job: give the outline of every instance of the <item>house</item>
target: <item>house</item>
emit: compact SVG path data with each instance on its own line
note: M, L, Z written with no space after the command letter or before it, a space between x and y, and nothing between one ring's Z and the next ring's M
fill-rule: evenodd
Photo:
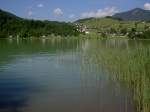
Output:
M90 34L90 32L88 31L86 31L85 34Z

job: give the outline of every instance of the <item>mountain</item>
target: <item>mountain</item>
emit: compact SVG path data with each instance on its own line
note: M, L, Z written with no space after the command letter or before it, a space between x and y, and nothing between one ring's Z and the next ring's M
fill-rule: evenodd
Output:
M8 19L6 20L11 19L22 19L18 17L17 16L6 11L4 11L0 9L0 20L4 19Z
M34 20L30 20L22 18L19 17L13 14L6 11L4 11L0 9L0 38L7 37L11 35L11 36L16 37L18 35L20 37L35 37L48 36L52 34L54 35L67 36L78 35L79 33L79 31L77 31L75 26L73 24L69 23L53 21L49 21L45 20L46 21Z
M129 11L120 13L118 13L112 16L114 18L119 18L126 21L149 21L150 19L150 11L149 10L139 9L141 8L136 8Z
M84 23L85 21L89 21L95 19L97 19L92 17L90 18L85 18L76 20L74 23Z
M133 9L129 11L118 13L117 13L112 16L108 16L104 18L108 18L121 21L121 20L128 21L150 21L150 11L149 10L145 10L140 8L137 8ZM90 21L91 20L96 19L96 18L92 17L94 18L88 18L80 19L74 22L76 22L79 23L77 22L81 23L86 21ZM97 19L101 19L102 18L98 18Z

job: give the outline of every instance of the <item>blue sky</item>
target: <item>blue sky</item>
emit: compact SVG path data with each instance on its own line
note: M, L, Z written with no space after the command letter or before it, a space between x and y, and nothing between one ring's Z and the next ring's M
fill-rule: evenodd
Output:
M20 17L32 19L52 20L67 21L72 21L80 18L93 17L102 17L112 15L115 13L132 9L137 7L142 8L146 8L144 9L150 10L150 0L0 0L0 9L2 9L13 13Z

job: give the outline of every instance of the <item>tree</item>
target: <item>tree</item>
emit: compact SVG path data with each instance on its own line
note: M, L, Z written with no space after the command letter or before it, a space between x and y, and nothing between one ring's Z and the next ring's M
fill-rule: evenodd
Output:
M40 37L44 35L49 35L53 34L55 35L66 36L79 35L80 33L72 23L59 22L51 21L44 21L34 20L30 20L19 18L9 13L4 12L0 11L0 32L1 38L4 37L9 37L9 35L13 35L15 38L18 34L21 37L29 37L31 36L36 37Z

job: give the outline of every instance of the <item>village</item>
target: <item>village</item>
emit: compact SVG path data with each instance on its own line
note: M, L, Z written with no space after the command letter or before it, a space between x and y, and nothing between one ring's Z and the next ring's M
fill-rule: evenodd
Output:
M135 22L135 23L134 27L127 28L123 28L123 27L120 23L118 30L117 28L109 27L100 27L102 28L94 27L89 27L83 24L77 23L75 23L75 25L77 29L77 31L78 31L86 35L93 34L98 36L107 37L129 37L133 39L140 38L144 37L145 33L149 33L150 29L150 25L145 23L146 22ZM140 27L142 23L143 24L143 28L141 29L138 28L138 24Z

